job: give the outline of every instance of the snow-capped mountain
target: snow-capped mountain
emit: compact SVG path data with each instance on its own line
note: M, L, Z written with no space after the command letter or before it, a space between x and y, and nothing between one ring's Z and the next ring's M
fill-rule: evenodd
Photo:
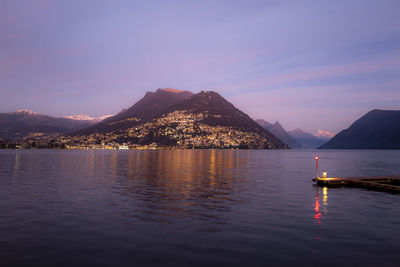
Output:
M78 114L80 115L63 116L62 117L62 118L73 119L71 120L87 121L98 122L103 120L109 117L114 116L112 115L105 115L98 117L91 117L85 114Z
M20 110L15 110L17 111L11 113L15 114L39 114L30 110L24 109L18 109Z
M322 130L320 129L315 136L320 137L320 138L328 140L335 136L335 134L331 132L326 130Z

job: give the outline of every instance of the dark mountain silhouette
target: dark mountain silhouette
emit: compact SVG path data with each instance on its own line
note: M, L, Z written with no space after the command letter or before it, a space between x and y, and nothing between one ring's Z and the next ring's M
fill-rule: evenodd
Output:
M295 139L298 143L302 144L305 148L314 149L319 147L326 143L329 139L316 136L310 133L304 131L300 129L297 129L292 131L288 131L288 134Z
M176 111L184 111L195 114L207 114L208 116L201 120L201 123L213 126L225 126L234 127L249 132L253 132L258 134L263 137L267 138L277 148L287 148L287 145L259 125L246 114L241 111L217 93L213 91L203 91L192 96L188 99L168 108L165 113L168 113Z
M273 124L261 119L257 119L256 122L262 127L271 133L280 140L285 143L291 148L296 149L304 149L305 147L294 139L293 137L289 135L279 122L277 121Z
M27 112L20 112L2 115L1 133L0 138L12 136L23 137L30 133L55 133L66 134L58 137L36 134L30 135L24 142L34 142L44 146L52 142L67 147L89 148L98 147L117 147L121 144L126 144L131 148L145 148L149 147L172 148L238 148L261 149L280 149L289 148L287 145L259 125L246 114L239 110L217 93L211 91L194 94L190 92L171 89L159 89L155 92L147 92L145 96L130 108L91 126L88 126L90 122L82 121L83 115L74 119L58 118Z
M85 135L95 133L101 133L130 128L148 121L162 114L166 109L175 104L191 97L194 94L188 91L184 91L169 88L165 89L159 89L155 92L147 92L144 97L128 109L124 109L116 115L108 118L92 126L74 133L76 135Z
M0 113L0 138L12 140L17 140L31 133L42 133L49 134L58 133L62 134L77 130L83 127L86 127L92 123L88 121L75 120L64 118L59 118L35 113L31 111L25 110L20 110L15 112L9 113Z
M342 131L335 136L328 142L320 147L323 149L400 149L400 111L394 110L378 110L376 109L371 111L356 121L347 129Z

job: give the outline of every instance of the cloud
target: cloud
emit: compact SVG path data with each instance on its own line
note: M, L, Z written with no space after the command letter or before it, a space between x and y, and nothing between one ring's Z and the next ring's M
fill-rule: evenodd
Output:
M392 52L366 60L338 65L315 66L306 68L296 69L286 72L276 73L264 75L261 79L254 79L249 82L242 83L228 88L229 91L243 90L243 88L249 89L262 88L264 89L273 88L284 85L302 82L307 82L324 79L329 79L344 76L373 73L396 69L400 69L400 51L392 51Z

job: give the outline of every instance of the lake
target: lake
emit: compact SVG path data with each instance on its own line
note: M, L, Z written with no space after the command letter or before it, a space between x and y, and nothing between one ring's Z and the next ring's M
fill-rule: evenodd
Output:
M311 180L315 175L314 155L320 156L320 168L328 170L329 176L400 175L400 151L334 151L198 150L144 151L68 150L0 150L0 266L7 266L318 266L398 266L400 259L400 195L357 188L321 188L314 186Z

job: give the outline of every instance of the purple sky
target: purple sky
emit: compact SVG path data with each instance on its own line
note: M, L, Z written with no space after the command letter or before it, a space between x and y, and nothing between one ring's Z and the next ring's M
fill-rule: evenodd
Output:
M115 113L139 100L146 91L169 87L196 92L213 89L254 118L262 118L271 122L279 120L287 130L300 128L314 133L321 129L337 132L349 126L351 122L373 108L400 109L400 1L379 0L341 1L320 0L310 1L218 1L97 1L30 1L1 0L0 8L0 112L8 112L23 108L46 114L57 116L83 113L93 116Z

